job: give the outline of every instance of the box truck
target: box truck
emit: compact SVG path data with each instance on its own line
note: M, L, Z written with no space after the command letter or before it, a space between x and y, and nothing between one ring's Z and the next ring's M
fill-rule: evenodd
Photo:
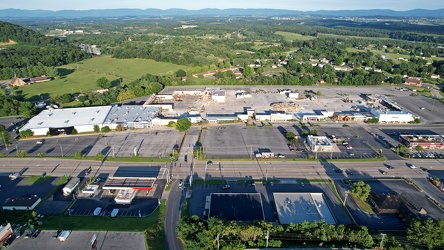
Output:
M65 196L69 196L77 187L80 183L80 179L76 177L74 177L69 180L69 181L65 186L63 189L63 193Z

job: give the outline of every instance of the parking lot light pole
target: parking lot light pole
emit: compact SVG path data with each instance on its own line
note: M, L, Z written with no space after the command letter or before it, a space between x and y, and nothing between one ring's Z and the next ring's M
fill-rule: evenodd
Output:
M345 194L345 196L343 204L345 206L346 205L346 201L349 194L349 191L346 191Z

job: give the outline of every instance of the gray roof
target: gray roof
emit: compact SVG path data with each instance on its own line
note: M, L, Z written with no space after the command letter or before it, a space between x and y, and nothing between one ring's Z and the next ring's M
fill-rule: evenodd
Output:
M3 207L19 207L23 206L32 207L37 201L38 203L40 199L39 197L35 197L31 196L33 197L25 197L13 198L9 200L3 204Z
M159 113L160 109L159 107L145 107L141 105L114 105L111 109L106 118L104 124L125 124L129 122L139 122L141 123L146 122L150 122Z

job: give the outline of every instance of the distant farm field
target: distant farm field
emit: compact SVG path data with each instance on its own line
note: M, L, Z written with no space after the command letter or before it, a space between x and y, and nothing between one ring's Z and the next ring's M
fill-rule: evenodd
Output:
M155 74L166 73L170 71L176 71L180 69L186 70L190 67L170 63L158 62L152 60L142 59L115 59L108 56L102 56L63 66L57 68L60 77L50 82L38 83L20 87L15 91L17 95L22 95L26 100L35 101L49 98L50 95L59 95L67 93L84 93L97 90L96 81L101 77L105 77L112 82L113 87L120 83L119 79L122 78L122 83L128 83L148 73Z
M283 36L285 40L290 41L295 41L299 40L306 41L311 40L316 38L312 36L305 36L301 34L289 32L280 31L276 31L275 34Z

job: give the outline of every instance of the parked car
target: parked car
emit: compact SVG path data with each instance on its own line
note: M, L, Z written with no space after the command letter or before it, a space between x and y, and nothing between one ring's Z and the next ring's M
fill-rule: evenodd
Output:
M346 144L346 149L353 149L353 147L352 146L348 144L347 146Z
M279 153L278 156L280 158L285 158L285 155L283 155Z
M213 165L213 162L211 161L207 161L207 165Z
M179 181L179 187L182 187L183 185L183 180L181 178Z
M36 144L44 144L45 140L46 139L42 139L38 141L37 140Z
M418 168L413 164L409 164L409 168L414 169Z
M187 162L187 155L184 156L184 161Z
M231 186L227 184L227 185L222 186L222 190L225 190L230 189Z
M63 230L57 230L57 231L53 233L52 237L53 239L57 239L57 238L62 231Z

